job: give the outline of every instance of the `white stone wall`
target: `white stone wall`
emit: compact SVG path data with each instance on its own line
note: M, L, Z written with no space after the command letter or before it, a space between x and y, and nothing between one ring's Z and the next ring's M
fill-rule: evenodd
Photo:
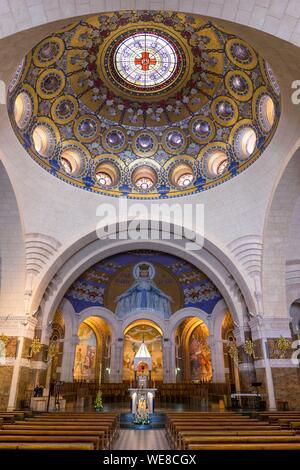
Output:
M226 20L249 26L266 32L300 46L300 4L298 0L50 0L0 0L0 9L1 13L0 24L0 37L4 37L29 28L64 18L93 13L125 9L159 9L191 12Z
M25 286L24 267L24 250L23 237L20 217L14 192L5 169L0 160L0 316L22 315L24 310L24 290Z

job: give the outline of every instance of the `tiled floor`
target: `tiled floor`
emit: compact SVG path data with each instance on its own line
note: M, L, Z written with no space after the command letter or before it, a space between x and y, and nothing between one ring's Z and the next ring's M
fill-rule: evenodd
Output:
M121 430L120 435L115 444L114 447L115 450L169 450L170 447L166 438L165 430Z

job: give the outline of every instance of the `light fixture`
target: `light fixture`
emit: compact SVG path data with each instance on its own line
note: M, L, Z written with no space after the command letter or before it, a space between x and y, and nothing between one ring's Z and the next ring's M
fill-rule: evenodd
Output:
M61 164L65 172L66 173L70 175L76 175L80 173L81 167L81 159L80 155L76 150L72 149L67 149L62 152L61 157Z
M214 178L220 176L225 172L227 168L229 163L228 158L226 154L223 150L217 149L210 152L210 153L206 158L206 172L208 177Z
M138 190L142 192L146 192L152 189L155 185L157 181L157 175L155 171L152 167L145 165L141 165L143 166L138 167L133 171L132 175L132 179L133 183Z

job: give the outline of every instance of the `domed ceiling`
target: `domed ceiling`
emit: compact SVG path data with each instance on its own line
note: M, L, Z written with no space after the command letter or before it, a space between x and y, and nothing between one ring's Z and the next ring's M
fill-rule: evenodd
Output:
M255 161L270 142L278 122L280 111L280 90L271 68L247 42L198 16L172 12L126 11L97 15L71 24L44 39L28 53L20 65L9 86L9 114L15 133L31 157L45 169L62 180L80 188L107 195L135 198L151 198L180 196L208 189L237 175Z

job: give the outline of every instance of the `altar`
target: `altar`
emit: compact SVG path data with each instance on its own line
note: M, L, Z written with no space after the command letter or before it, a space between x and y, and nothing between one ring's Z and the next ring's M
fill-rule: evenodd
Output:
M134 359L134 386L128 389L131 400L131 411L133 415L133 422L137 424L149 424L151 421L151 416L154 412L154 401L156 389L152 387L151 373L152 369L152 361L151 356L143 340L143 341ZM141 373L137 373L139 369ZM145 373L147 369L148 374Z
M131 410L134 415L143 410L147 411L150 416L154 411L154 401L156 389L152 388L129 388L129 392L131 400Z

